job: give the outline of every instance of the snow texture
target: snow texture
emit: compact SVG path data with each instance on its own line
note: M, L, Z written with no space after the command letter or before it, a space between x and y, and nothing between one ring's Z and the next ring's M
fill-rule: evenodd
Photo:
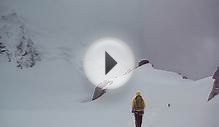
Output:
M146 110L143 119L143 127L219 127L219 97L217 96L207 103L208 94L211 90L213 82L212 76L197 81L193 81L188 79L183 79L182 76L176 73L154 69L152 65L148 64L137 69L127 84L120 88L107 92L100 99L87 103L81 103L82 98L92 95L94 89L83 73L82 62L83 54L88 45L82 42L71 39L71 35L65 34L61 35L55 32L51 33L52 29L47 33L45 29L50 28L56 23L50 25L46 27L49 23L43 24L45 28L43 32L36 28L33 32L37 34L32 38L29 33L24 24L17 18L17 14L11 14L1 18L0 23L1 46L0 51L4 54L0 54L0 57L3 59L0 64L0 126L3 127L100 127L134 127L134 118L131 112L131 102L137 90L141 91L142 95L146 102ZM39 61L38 52L33 41L43 45L40 49L43 54L43 60L36 66L34 62ZM132 22L129 18L129 14L123 19L127 22L127 26L130 26L128 21ZM8 63L8 54L12 54L12 62ZM27 69L17 69L17 64L21 68L35 66L35 67ZM80 32L74 34L81 37ZM116 18L111 20L117 22ZM57 8L61 5L57 3ZM70 13L74 13L71 9ZM58 18L58 22L62 20ZM87 20L83 20L86 24ZM132 27L127 28L132 30ZM66 28L69 26L62 26Z
M26 68L33 67L37 62L41 60L39 51L36 48L25 27L25 26L15 12L7 15L1 16L0 21L0 58L2 55L6 56L9 62L13 61L14 62L17 64L16 66L22 69L22 68Z

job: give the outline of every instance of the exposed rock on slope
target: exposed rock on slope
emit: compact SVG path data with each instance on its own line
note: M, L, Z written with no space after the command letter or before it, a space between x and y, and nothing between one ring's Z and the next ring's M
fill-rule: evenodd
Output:
M0 17L0 57L2 56L6 56L9 62L15 62L19 68L26 68L33 67L37 62L41 60L40 53L37 49L34 43L26 29L25 25L22 22L19 18L16 13L12 13L12 14L5 15Z

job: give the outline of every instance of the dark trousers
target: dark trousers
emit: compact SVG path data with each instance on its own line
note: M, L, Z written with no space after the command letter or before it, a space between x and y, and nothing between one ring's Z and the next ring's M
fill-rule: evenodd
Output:
M141 127L143 114L142 112L136 112L134 113L135 117L135 123L136 127Z

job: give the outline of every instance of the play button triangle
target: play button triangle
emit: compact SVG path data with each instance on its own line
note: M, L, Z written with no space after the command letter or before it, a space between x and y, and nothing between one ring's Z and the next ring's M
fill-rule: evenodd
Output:
M105 50L105 76L117 63Z

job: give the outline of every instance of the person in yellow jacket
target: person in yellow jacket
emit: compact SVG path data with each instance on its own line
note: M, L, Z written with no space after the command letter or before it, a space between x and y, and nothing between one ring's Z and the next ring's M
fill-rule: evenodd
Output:
M141 95L140 91L138 91L137 90L136 95L133 100L132 103L132 113L134 113L135 119L135 123L136 127L141 127L143 114L144 114L145 104L144 100Z

